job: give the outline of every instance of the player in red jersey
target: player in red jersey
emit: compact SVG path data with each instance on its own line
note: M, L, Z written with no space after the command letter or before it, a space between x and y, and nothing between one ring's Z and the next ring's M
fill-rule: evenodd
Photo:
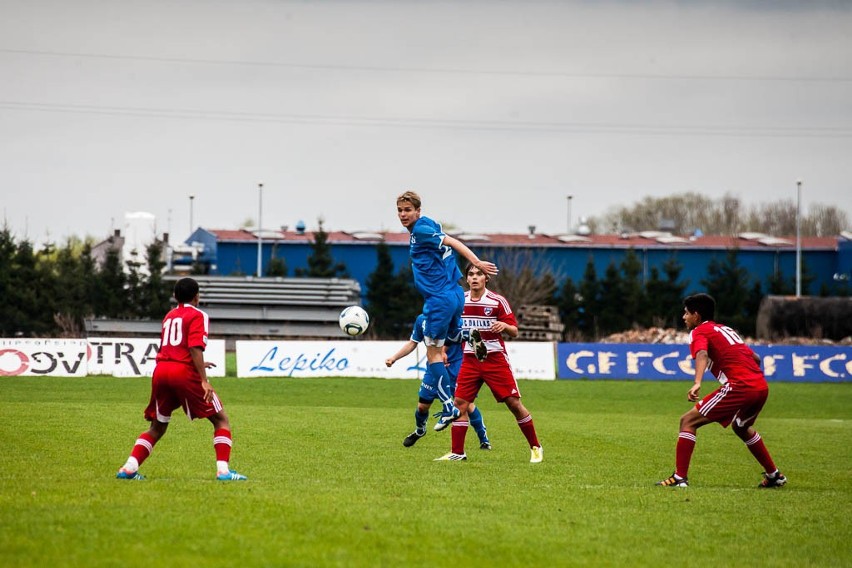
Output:
M687 473L696 441L696 429L716 421L724 427L729 425L764 469L763 479L758 488L782 487L788 480L776 467L760 435L754 430L753 426L768 397L768 386L760 365L760 358L749 348L732 328L713 321L715 313L715 301L710 295L701 293L685 298L683 320L689 330L690 351L695 363L694 383L687 393L687 400L698 403L681 417L679 435L676 447L676 470L671 476L656 484L662 486L688 487ZM710 370L722 386L699 401L699 393L705 370Z
M463 329L470 332L470 342L466 343L461 367L457 380L455 395L455 405L460 411L460 418L451 424L451 452L435 460L458 461L467 459L464 449L465 438L469 424L468 411L483 384L487 384L497 402L505 403L514 416L531 449L531 463L542 462L543 451L538 439L531 415L520 399L520 392L507 356L503 333L516 338L518 334L517 322L507 299L485 288L490 277L475 265L468 265L465 272L469 289L465 294L465 302L463 312Z
M232 444L230 421L207 378L206 369L214 363L205 363L203 354L208 342L208 315L197 307L200 299L198 282L191 278L182 278L176 282L173 294L179 305L167 313L162 323L161 341L153 374L150 400L143 417L150 422L150 428L139 436L126 462L115 476L120 479L145 479L138 471L139 467L150 454L154 446L166 432L173 411L181 406L189 419L206 418L213 424L213 441L217 464L217 479L223 481L241 481L247 478L229 468L229 461Z

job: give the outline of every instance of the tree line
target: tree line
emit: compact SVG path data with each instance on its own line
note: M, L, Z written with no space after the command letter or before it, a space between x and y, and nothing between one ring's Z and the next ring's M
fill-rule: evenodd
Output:
M163 243L156 242L148 246L146 253L148 274L139 266L130 265L126 272L117 247L110 248L101 264L92 257L92 244L71 239L62 247L48 245L37 251L33 249L32 243L26 240L17 242L7 227L0 234L0 337L80 337L84 335L84 319L91 317L100 317L130 319L160 319L170 307L171 288L163 282Z
M36 252L29 241L17 242L7 228L0 232L0 337L83 337L86 318L159 319L170 309L171 283L163 279L165 269L163 242L154 242L146 248L146 266L129 265L126 270L117 247L110 247L102 263L93 259L91 243L69 240L63 247L47 246ZM678 327L682 310L681 300L691 281L681 278L682 267L673 255L659 268L652 267L646 280L642 276L642 266L637 254L630 249L619 264L613 262L599 275L590 255L582 280L575 282L552 272L531 250L504 254L495 260L501 267L501 274L488 287L505 296L513 307L544 304L558 306L567 341L594 340L618 331L653 326ZM371 316L370 338L403 339L410 335L413 322L422 307L422 299L414 287L410 266L394 267L388 245L381 241L377 246L377 267L367 278L366 306ZM764 295L794 294L794 280L772 277L765 289L739 262L734 248L722 258L713 258L700 286L717 299L717 317L748 335L753 334L757 310ZM321 226L312 244L307 269L300 270L296 277L347 277L345 265L333 259L327 237ZM282 258L279 265L271 262L269 275L287 275ZM802 292L807 295L813 278L803 267ZM831 291L837 295L848 295L847 287ZM203 266L193 266L193 273L203 273Z
M769 203L747 206L737 197L729 195L714 199L694 192L664 197L646 197L634 204L614 208L604 215L588 219L587 224L593 233L615 233L665 229L674 234L693 234L697 231L707 234L722 235L734 235L743 232L758 232L775 236L790 236L796 234L798 217L801 236L835 236L849 227L849 220L845 211L834 206L815 203L810 204L808 211L798 215L796 203L791 199L780 199Z

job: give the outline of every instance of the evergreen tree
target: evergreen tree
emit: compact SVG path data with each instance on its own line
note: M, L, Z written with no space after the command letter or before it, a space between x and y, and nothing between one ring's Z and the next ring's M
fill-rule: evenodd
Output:
M790 280L785 279L783 274L779 271L774 271L768 278L768 293L771 295L791 295L795 293L795 279Z
M111 248L107 253L103 264L97 272L96 285L96 294L97 302L95 306L95 315L111 318L119 318L126 317L129 313L127 288L127 278L123 270L118 248Z
M546 271L537 280L536 287L547 292L542 301L545 305L555 305L558 289L556 279L550 271Z
M683 266L673 257L669 257L662 266L667 278L662 279L659 271L656 266L651 268L649 278L645 288L651 325L676 328L680 326L683 312L682 301L689 281L678 282Z
M391 308L392 321L389 332L391 339L406 339L410 336L415 318L423 311L423 298L413 284L413 274L410 266L405 266L395 276L392 294L388 300Z
M81 257L77 254L75 244L69 239L65 246L58 251L54 264L55 282L52 294L55 300L54 312L56 317L56 323L60 335L68 337L80 337L84 328L84 320L93 313L89 291L90 281L84 273L84 267Z
M83 298L86 308L86 317L96 314L96 310L98 289L97 280L98 270L97 265L92 255L92 246L90 242L85 242L82 247L78 261L79 263L79 277L84 283L84 294Z
M579 324L581 317L581 297L579 291L571 278L566 278L564 281L557 294L554 302L559 308L561 321L564 325L564 339L569 340L573 337L582 337L582 331Z
M42 277L37 265L37 259L30 241L24 240L19 243L15 252L12 266L13 270L11 282L15 307L11 324L14 331L26 337L36 337L48 335L53 328L53 314L50 304L44 300L42 294L46 279ZM4 303L12 299L3 298Z
M602 334L608 334L623 330L629 326L630 322L625 313L623 300L624 296L623 283L620 273L614 261L608 265L600 287L600 299L598 315L599 328Z
M60 287L64 287L65 283L59 280L57 265L59 253L56 247L52 242L48 242L38 251L33 253L35 260L35 279L32 284L37 298L39 311L38 318L40 331L34 331L38 336L55 336L59 327L68 328L67 323L60 327L60 322L64 321L58 302L58 291ZM67 331L70 336L80 331L71 323L71 329Z
M784 274L778 270L774 270L767 279L767 293L776 296L791 296L796 293L796 273L788 278L784 278ZM803 255L802 260L802 295L806 296L810 295L810 290L816 278L808 268L808 264Z
M783 275L780 271L774 271L768 278L768 294L773 295L794 295L796 290L796 277L794 273L791 277L785 279ZM816 278L809 270L806 260L803 255L801 269L801 291L802 295L810 295L810 289Z
M272 257L268 263L267 268L266 275L270 277L286 277L288 269L286 263L283 258L277 257Z
M143 288L141 296L142 303L140 316L156 320L161 318L170 308L171 287L163 280L163 272L165 265L163 258L163 243L156 241L146 248L148 270L150 275L143 283Z
M18 335L25 335L32 325L29 323L31 304L25 304L25 295L32 285L21 280L17 265L18 245L8 228L4 227L0 234L0 299L0 336L7 337L14 337Z
M124 310L121 317L132 319L141 318L145 312L144 276L140 270L140 266L135 263L131 263L128 267L129 269L126 275L125 298Z
M756 310L751 313L750 298L754 291L747 269L739 265L737 249L729 249L723 261L719 261L716 257L712 258L708 266L707 277L701 281L707 293L714 297L716 304L716 320L727 324L745 334L753 333L755 324Z
M641 279L642 265L632 247L627 252L620 265L622 274L621 289L621 295L622 314L627 326L647 326L650 320L645 289Z
M377 259L376 269L368 277L366 281L367 288L366 299L367 303L366 307L371 319L370 330L379 336L384 337L388 335L393 321L393 316L389 299L393 296L395 284L394 268L388 244L383 241L376 245Z
M344 278L349 276L345 264L341 263L335 264L331 252L331 248L328 242L328 233L324 232L322 219L319 219L319 230L314 233L314 239L311 245L312 253L307 257L308 269L296 269L296 276L302 276L326 278L340 277Z
M597 338L598 334L598 318L600 303L601 284L597 279L594 261L594 257L590 255L584 272L584 276L580 286L580 306L579 311L578 326L585 336L589 338Z
M413 321L422 309L422 298L413 286L411 272L405 268L395 275L389 247L386 243L382 242L377 245L377 266L375 271L369 275L366 283L368 290L366 296L368 312L371 318L370 332L379 337L387 339L403 339L410 336Z
M746 300L745 309L745 316L742 321L733 326L743 334L750 336L754 336L756 331L756 320L762 298L764 296L760 282L755 280L752 285Z
M20 317L15 314L19 309L19 303L17 299L17 292L14 287L13 271L14 259L16 251L16 243L8 227L4 226L0 232L0 299L0 337L13 337L16 330L12 322Z

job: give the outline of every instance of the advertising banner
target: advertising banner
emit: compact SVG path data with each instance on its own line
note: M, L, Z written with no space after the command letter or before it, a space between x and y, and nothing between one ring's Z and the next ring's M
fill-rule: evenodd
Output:
M240 341L236 341L237 373L238 377L367 377L413 379L420 379L426 370L425 346L418 344L414 352L398 361L389 369L385 364L385 360L396 353L405 343L404 341ZM508 354L517 378L543 379L554 380L553 343L507 343Z
M0 376L52 376L85 377L87 373L87 341L83 339L11 339L0 339Z
M400 341L272 341L236 341L237 377L369 377L392 378L420 378L422 374L417 361L425 355L425 348L418 346L418 350L398 361L389 369L385 364L385 360L396 353L404 343Z
M554 364L555 351L553 342L513 342L506 342L507 353L516 378L524 379L556 380L556 368Z
M89 338L88 343L90 352L88 362L88 374L93 375L110 375L118 377L125 377L152 376L160 341L160 337L144 338ZM209 340L204 356L206 361L214 363L215 367L207 369L208 377L225 377L225 340Z
M566 343L555 344L555 365L553 342L507 342L508 354L517 379L563 379L692 380L694 366L687 345ZM405 341L236 341L237 375L241 377L320 377L339 376L420 379L426 370L425 347L421 344L409 355L388 368L384 362L404 345ZM0 339L0 376L62 376L111 375L119 377L152 376L160 338L18 339ZM852 382L852 346L754 346L768 381L811 382ZM204 358L217 366L207 370L210 377L225 376L225 341L211 339Z
M558 379L583 379L692 380L694 371L693 361L687 345L569 343L559 343L557 349ZM842 346L753 346L752 348L761 359L761 365L768 381L805 382L846 382L852 380L852 347Z

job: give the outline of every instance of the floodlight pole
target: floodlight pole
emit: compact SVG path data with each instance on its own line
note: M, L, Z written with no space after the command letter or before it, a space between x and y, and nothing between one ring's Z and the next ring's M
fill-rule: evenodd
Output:
M801 295L801 266L802 262L801 255L801 189L802 181L797 179L797 198L796 221L796 296L798 299Z
M567 195L567 233L570 234L571 232L571 207L572 203L573 195Z
M194 222L193 213L194 213L193 208L195 195L190 194L189 197L189 230L191 235L193 231Z
M258 206L258 226L257 239L258 243L257 256L257 277L260 278L262 273L262 196L263 182L258 183L258 193L259 197Z

